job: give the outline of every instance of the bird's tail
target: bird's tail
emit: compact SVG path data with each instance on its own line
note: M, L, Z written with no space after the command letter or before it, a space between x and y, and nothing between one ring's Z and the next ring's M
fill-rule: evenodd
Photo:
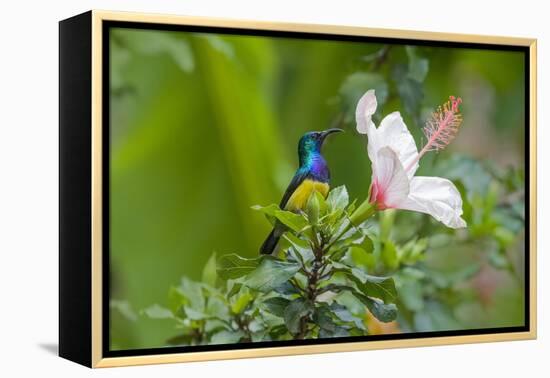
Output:
M276 247L281 237L284 232L280 227L275 226L264 242L260 248L260 253L263 254L272 254Z

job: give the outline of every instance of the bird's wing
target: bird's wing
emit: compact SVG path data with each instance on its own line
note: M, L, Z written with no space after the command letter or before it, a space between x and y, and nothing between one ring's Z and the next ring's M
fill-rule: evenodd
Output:
M294 192L303 181L308 178L309 174L309 172L308 171L304 171L298 170L295 174L292 180L286 190L280 203L279 208L284 209L288 201Z

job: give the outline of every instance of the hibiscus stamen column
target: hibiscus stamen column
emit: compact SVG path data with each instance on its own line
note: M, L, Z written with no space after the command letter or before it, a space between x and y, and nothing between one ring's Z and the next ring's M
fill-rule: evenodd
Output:
M437 109L426 122L423 132L427 139L427 143L418 154L417 158L408 165L405 170L408 172L421 158L426 152L433 151L439 151L445 148L455 137L462 122L462 116L459 110L459 106L462 102L461 97L450 96L448 101Z

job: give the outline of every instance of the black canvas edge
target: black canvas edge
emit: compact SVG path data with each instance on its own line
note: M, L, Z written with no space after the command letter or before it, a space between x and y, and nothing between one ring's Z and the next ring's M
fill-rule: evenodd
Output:
M92 11L59 22L59 356L88 367L92 367L92 330L91 319L92 315L91 294L91 206L92 202L91 191L92 176L91 165L91 99L92 79L91 75L92 53Z

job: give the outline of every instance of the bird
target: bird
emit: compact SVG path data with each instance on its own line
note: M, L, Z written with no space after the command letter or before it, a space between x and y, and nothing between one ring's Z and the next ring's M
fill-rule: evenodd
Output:
M327 162L320 151L327 136L344 130L337 128L331 128L323 131L313 131L305 133L299 140L298 147L299 166L285 192L279 205L280 208L288 211L299 212L306 208L310 195L316 191L323 195L326 198L330 189L330 174ZM260 253L265 255L272 254L286 229L285 225L277 221L273 229L260 247Z

